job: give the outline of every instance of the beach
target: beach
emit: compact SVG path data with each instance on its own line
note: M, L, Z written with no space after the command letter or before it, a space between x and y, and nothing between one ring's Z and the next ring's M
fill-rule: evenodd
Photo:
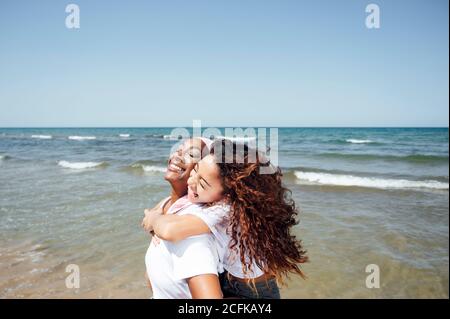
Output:
M300 209L299 222L292 232L302 239L311 261L303 266L307 280L292 276L281 290L282 298L449 298L449 195L448 128L279 128L279 161L285 183ZM171 134L173 128L0 128L0 298L149 298L151 294L144 281L144 256L151 238L140 227L144 209L153 206L169 193L169 186L163 178L170 150L177 141ZM80 267L80 288L68 289L65 284L66 266L74 263ZM366 267L371 263L380 267L380 288L370 289L366 287Z

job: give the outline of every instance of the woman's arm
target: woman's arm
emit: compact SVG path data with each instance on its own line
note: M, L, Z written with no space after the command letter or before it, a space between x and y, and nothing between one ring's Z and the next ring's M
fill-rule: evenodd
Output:
M171 215L153 214L152 218L149 218L152 224L155 234L161 239L174 242L182 240L188 237L203 234L210 233L210 230L207 224L200 218L196 216L187 214L185 215Z
M162 206L165 201L167 201L167 198L166 198L162 200L159 203L151 209L148 209L148 208L144 210L144 217L141 223L141 226L148 232L153 232L153 228L150 220L149 217L151 214L152 213L157 215L159 214L163 214L163 208Z
M203 274L205 275L200 275L192 277L187 279L188 285L193 299L222 299L223 297L218 276L213 274Z
M202 236L193 236L170 246L173 254L173 276L179 280L186 280L193 299L194 298L207 298L211 299L216 298L222 298L222 293L217 272L220 261L216 245L213 242L212 235L204 235Z

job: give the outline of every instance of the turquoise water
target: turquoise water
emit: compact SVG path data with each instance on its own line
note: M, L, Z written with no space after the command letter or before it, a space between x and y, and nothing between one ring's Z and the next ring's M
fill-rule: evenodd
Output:
M282 291L284 297L295 298L348 297L375 298L408 297L437 298L448 297L448 171L448 128L279 128L279 159L285 180L301 210L301 223L295 229L296 234L303 239L312 261L303 267L308 276L307 282L294 277ZM0 297L146 297L150 295L143 281L143 258L149 238L139 227L144 208L154 204L170 191L163 179L166 159L177 140L171 137L172 128L66 128L12 129L0 128ZM71 263L79 264L81 271L81 288L73 290L65 288L65 266ZM365 265L378 263L381 273L381 289L365 288Z

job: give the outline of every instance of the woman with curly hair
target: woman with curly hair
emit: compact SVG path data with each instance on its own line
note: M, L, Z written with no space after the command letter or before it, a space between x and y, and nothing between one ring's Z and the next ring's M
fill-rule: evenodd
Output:
M155 234L162 239L174 242L193 236L208 233L213 233L225 272L220 277L222 290L224 297L254 298L280 298L278 283L283 283L283 279L291 273L305 277L299 265L308 259L300 241L289 232L296 223L298 212L289 190L283 187L281 170L266 163L260 153L242 144L235 144L228 140L219 140L213 144L209 154L196 164L189 177L187 199L192 203L199 205L203 208L181 216L156 213L148 217L146 226L154 230ZM271 173L266 172L271 168Z

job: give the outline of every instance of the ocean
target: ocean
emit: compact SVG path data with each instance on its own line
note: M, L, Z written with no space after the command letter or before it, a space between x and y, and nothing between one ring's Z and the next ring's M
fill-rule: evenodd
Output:
M284 174L284 180L300 209L300 222L293 230L308 251L310 262L303 266L307 280L292 275L281 291L283 298L449 298L449 142L448 128L279 128L279 164ZM144 208L151 207L168 194L170 187L163 179L168 155L177 140L171 137L171 128L0 128L0 298L149 298L151 294L144 281L144 256L151 237L140 228ZM66 266L77 264L80 270L80 288L66 288ZM376 264L380 271L380 288L368 288L366 266Z

